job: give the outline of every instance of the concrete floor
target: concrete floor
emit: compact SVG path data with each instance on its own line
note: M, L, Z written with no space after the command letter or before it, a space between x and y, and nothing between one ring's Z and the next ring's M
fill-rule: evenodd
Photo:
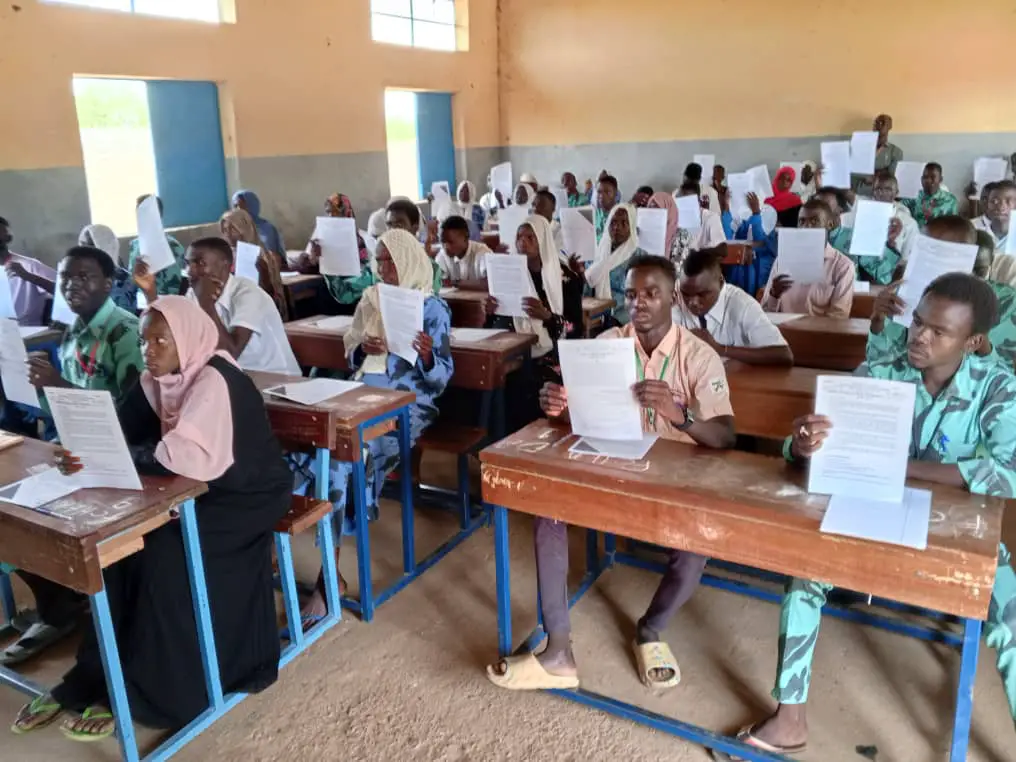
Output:
M410 762L475 762L516 760L669 762L709 760L706 750L655 731L549 695L506 693L488 684L482 670L497 652L492 530L483 529L379 611L371 626L350 616L283 672L277 685L245 701L176 757L183 762L236 762L363 760ZM651 573L621 567L608 572L573 611L575 646L584 687L716 730L731 731L768 711L776 650L778 607L755 599L703 587L665 633L682 666L683 684L670 692L654 696L637 682L630 650L632 623L647 605L657 580ZM854 749L859 745L878 747L877 762L928 762L946 759L959 654L945 648L828 618L819 641L810 709L811 750L800 758L814 762L864 759ZM1000 762L1016 761L1016 740L991 651L981 649L970 760ZM119 758L114 741L91 746L71 744L54 727L26 737L1 736L0 762L111 762ZM535 625L535 576L529 519L512 521L513 602L516 642ZM375 581L395 579L401 563L398 507L388 503L373 530ZM417 511L418 553L427 553L455 529L450 516L423 509ZM38 681L53 682L69 664L71 643L24 670ZM303 577L315 572L313 545L303 536L297 551ZM0 717L12 720L22 700L10 690L0 690ZM355 585L355 550L349 542L341 563L346 577ZM575 578L581 574L583 542L578 532L571 543Z

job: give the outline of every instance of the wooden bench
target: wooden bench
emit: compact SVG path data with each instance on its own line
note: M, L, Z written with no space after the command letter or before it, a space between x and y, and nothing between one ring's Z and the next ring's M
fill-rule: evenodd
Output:
M332 504L327 501L323 501L298 495L292 495L289 512L276 524L275 533L295 536L314 526L332 510Z
M488 439L488 432L482 428L465 426L443 421L439 420L425 430L417 442L417 450L421 453L431 451L453 454L457 457L457 495L460 514L460 521L462 528L467 528L471 515L471 502L469 478L469 457ZM414 463L416 474L415 483L422 484L419 476L419 461Z

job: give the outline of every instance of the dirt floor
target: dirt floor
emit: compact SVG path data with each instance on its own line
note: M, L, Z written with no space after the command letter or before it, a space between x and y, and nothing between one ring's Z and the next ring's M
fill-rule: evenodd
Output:
M497 653L492 530L484 528L383 607L369 626L349 616L281 674L279 682L265 693L247 699L175 757L182 762L379 760L384 762L585 761L679 762L711 759L701 747L551 695L501 692L486 681L483 668ZM632 623L647 605L657 580L653 574L629 568L614 568L604 575L573 611L574 641L585 688L728 733L769 710L776 650L778 606L752 598L703 586L665 633L681 664L684 682L672 691L655 696L641 686L631 664ZM855 747L877 747L876 762L928 762L946 759L959 654L946 648L827 617L818 646L810 708L811 749L800 758L814 762L864 759ZM970 760L997 762L1016 760L1016 740L991 650L981 649ZM113 762L119 758L114 741L91 746L71 744L54 727L27 737L1 736L0 762ZM530 520L515 518L511 533L513 608L516 644L536 623L536 596ZM372 533L375 580L385 584L401 572L400 525L398 507L387 502ZM418 558L435 547L456 528L453 517L427 508L417 510ZM73 650L70 642L23 671L41 682L53 682L66 668ZM297 554L303 578L316 572L316 552L309 536L299 538ZM16 693L0 689L0 717L12 720L22 700ZM347 541L341 567L355 589L355 547ZM578 531L571 542L574 576L581 576L584 542Z

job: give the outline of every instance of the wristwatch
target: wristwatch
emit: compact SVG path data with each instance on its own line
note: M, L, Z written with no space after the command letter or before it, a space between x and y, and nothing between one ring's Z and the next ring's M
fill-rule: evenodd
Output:
M690 408L686 407L682 408L685 420L681 425L676 426L677 431L686 432L695 422L695 418Z

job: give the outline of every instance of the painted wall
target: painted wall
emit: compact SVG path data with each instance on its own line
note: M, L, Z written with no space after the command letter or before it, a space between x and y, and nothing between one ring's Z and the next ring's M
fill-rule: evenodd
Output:
M969 179L976 156L1016 152L1016 100L1007 96L1013 81L1008 67L990 63L1011 59L1011 36L1016 27L1016 5L1010 0L853 0L766 0L710 0L706 2L647 0L619 5L615 0L502 0L499 30L502 141L518 171L533 169L541 181L566 169L592 177L605 167L617 174L626 192L646 181L672 189L695 153L712 153L731 170L741 170L755 163L818 157L820 141L870 127L874 115L886 111L894 117L894 140L909 160L940 160L950 187L959 191Z
M0 124L0 215L11 218L18 245L51 260L75 238L80 227L90 222L79 134L71 86L73 75L211 80L220 83L229 187L251 187L261 195L266 215L278 223L292 246L302 248L325 196L338 190L351 196L359 214L365 215L388 199L383 93L386 86L455 92L455 139L461 176L479 180L500 157L498 116L496 4L487 0L459 0L468 13L469 50L456 53L424 51L371 42L369 0L236 0L236 24L210 25L26 1L0 4L0 89L9 108Z

